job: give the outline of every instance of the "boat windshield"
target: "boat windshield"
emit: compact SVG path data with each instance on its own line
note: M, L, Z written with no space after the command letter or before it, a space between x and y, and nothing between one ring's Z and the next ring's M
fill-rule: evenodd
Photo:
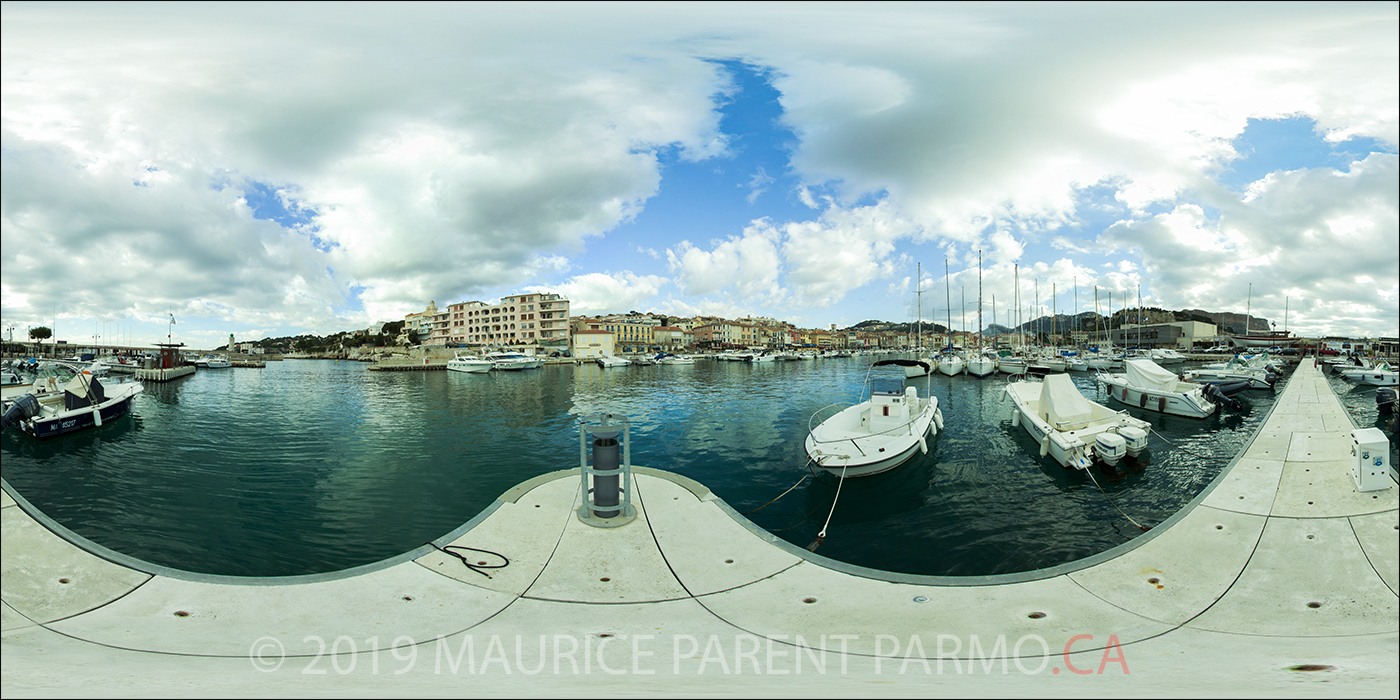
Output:
M873 379L871 382L871 394L876 395L897 396L904 394L904 384L903 380L895 379Z
M79 373L77 369L70 365L54 362L50 362L42 364L37 373L37 378L40 379L51 377L55 378L61 384L71 380Z

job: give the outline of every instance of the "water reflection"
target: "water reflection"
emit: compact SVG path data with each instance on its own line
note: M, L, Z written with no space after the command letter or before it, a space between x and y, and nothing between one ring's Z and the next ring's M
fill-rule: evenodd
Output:
M356 362L271 361L265 369L207 370L174 382L148 385L132 415L112 425L43 443L9 432L2 439L6 478L45 512L94 541L153 562L190 570L245 575L281 575L342 569L401 553L455 529L525 478L577 466L579 416L602 412L626 415L631 423L633 464L672 470L706 485L741 513L759 508L810 473L802 446L811 413L831 403L859 401L870 360L856 359L750 364L701 361L692 366L610 367L558 365L522 372L370 372ZM885 474L846 481L833 511L837 479L819 470L793 492L750 517L799 547L810 543L831 513L828 536L818 553L852 563L893 571L950 575L1002 573L1053 565L1101 551L1137 535L1086 476L1038 456L1038 445L1010 422L1010 404L1001 398L1006 379L936 376L928 383L944 411L945 427L924 454ZM1247 439L1272 403L1272 392L1248 396L1245 410L1196 421L1129 409L1175 445L1152 439L1149 468L1103 487L1123 510L1142 522L1161 522L1200 491ZM1075 374L1075 383L1092 399L1097 391L1091 376Z

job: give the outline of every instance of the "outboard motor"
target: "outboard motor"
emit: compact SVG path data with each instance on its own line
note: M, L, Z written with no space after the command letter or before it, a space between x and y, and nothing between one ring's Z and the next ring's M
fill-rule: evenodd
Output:
M1129 426L1119 427L1118 433L1126 442L1127 455L1136 459L1142 451L1146 449L1148 442L1148 432L1140 428Z
M1222 391L1218 385L1212 384L1204 386L1203 393L1206 398L1216 405L1230 408L1236 410L1240 410L1243 406L1238 400L1228 396Z
M40 414L40 407L36 398L31 394L25 394L18 397L0 418L0 431L7 429L13 423L17 423Z
M1126 440L1118 435L1111 433L1102 433L1095 437L1094 452L1099 461L1109 467L1113 467L1127 454L1126 445Z
M1393 413L1397 399L1397 390L1383 387L1377 389L1376 400L1378 411L1380 415L1389 415Z

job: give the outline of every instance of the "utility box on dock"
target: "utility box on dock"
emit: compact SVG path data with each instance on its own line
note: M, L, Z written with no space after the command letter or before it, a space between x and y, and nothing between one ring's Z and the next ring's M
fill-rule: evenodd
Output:
M1391 482L1388 463L1389 453L1389 443L1387 437L1381 430L1374 428L1354 429L1352 450L1353 460L1353 475L1359 491L1372 491L1389 489Z

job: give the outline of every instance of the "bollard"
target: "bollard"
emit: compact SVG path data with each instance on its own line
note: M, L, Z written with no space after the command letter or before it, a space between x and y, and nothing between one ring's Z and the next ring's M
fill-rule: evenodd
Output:
M608 414L596 414L580 419L580 471L583 502L577 512L580 520L596 527L615 527L627 524L635 518L635 510L630 503L631 487L630 438L630 425L625 417ZM621 430L610 422L611 418L621 420ZM588 462L588 444L592 447L592 467ZM590 421L598 424L590 426Z

